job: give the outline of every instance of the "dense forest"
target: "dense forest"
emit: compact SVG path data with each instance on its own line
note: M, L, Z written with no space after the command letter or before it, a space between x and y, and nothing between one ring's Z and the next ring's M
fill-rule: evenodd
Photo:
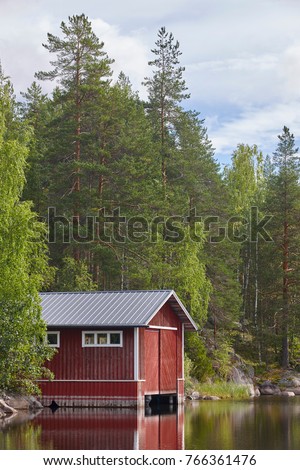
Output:
M37 71L34 82L23 94L19 103L14 96L13 85L2 70L0 77L0 243L0 389L29 388L36 377L45 372L42 365L50 355L49 348L36 338L43 336L45 327L40 317L38 291L134 290L139 289L175 289L198 325L200 331L186 336L186 359L190 373L199 381L215 377L227 380L236 355L259 370L275 367L296 367L300 354L299 294L300 208L299 158L293 134L284 124L273 154L264 156L257 146L240 143L231 156L231 164L222 170L214 156L214 150L199 112L189 109L189 92L184 76L179 42L162 26L153 47L148 76L143 81L148 99L141 99L124 73L114 78L112 71L113 59L106 54L104 45L93 32L91 22L84 14L61 23L60 37L49 33L44 47L49 53L49 71ZM51 96L44 94L42 84L46 79L54 82Z

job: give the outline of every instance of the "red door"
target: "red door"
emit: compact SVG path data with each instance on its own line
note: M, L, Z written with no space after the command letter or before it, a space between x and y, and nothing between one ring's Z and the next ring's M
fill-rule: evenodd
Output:
M146 394L159 394L159 334L159 330L149 330L151 329L145 331L145 390Z
M164 394L177 393L177 330L171 330L161 329L159 330L149 329L145 331L145 393L150 395L153 394Z
M170 394L178 392L177 391L177 330L169 330L161 329L160 332L160 393Z

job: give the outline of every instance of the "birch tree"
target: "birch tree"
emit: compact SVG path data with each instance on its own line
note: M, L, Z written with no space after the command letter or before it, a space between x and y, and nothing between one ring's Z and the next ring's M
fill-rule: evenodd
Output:
M45 241L45 228L37 219L31 208L31 204L25 201L21 203L21 197L24 186L26 161L29 140L31 136L29 128L20 123L16 117L14 100L10 83L0 69L0 203L1 207L0 216L0 370L0 391L38 392L34 382L43 375L43 365L46 359L50 359L53 351L45 345L45 325L42 321L39 294L48 271Z

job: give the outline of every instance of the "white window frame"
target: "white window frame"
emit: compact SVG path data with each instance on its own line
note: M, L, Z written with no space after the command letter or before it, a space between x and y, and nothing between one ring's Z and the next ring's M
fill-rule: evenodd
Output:
M60 331L47 331L46 334L46 344L51 347L58 348L60 347ZM54 346L54 344L49 344L48 339L48 335L51 334L56 334L57 336L57 342Z
M123 347L123 331L109 330L111 331L105 330L92 330L90 331L82 331L82 347L90 347L88 348L95 347ZM97 341L97 335L100 334L105 334L107 335L108 343L106 344L97 344L96 339ZM120 334L120 344L110 344L110 335L113 334L117 334L115 333ZM85 341L85 335L87 334L94 335L94 344L86 344Z

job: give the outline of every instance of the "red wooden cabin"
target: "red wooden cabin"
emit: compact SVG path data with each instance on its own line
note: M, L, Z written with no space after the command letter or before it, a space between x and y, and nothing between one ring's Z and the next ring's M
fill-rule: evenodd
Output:
M42 391L42 403L49 406L53 400L60 406L144 406L146 398L155 396L175 397L178 403L183 400L184 390L183 350L184 346L184 331L197 329L195 324L174 291L170 290L162 291L137 291L70 293L41 293L43 317L48 327L47 335L49 344L58 349L57 353L47 366L54 372L54 381L41 380L39 384Z

